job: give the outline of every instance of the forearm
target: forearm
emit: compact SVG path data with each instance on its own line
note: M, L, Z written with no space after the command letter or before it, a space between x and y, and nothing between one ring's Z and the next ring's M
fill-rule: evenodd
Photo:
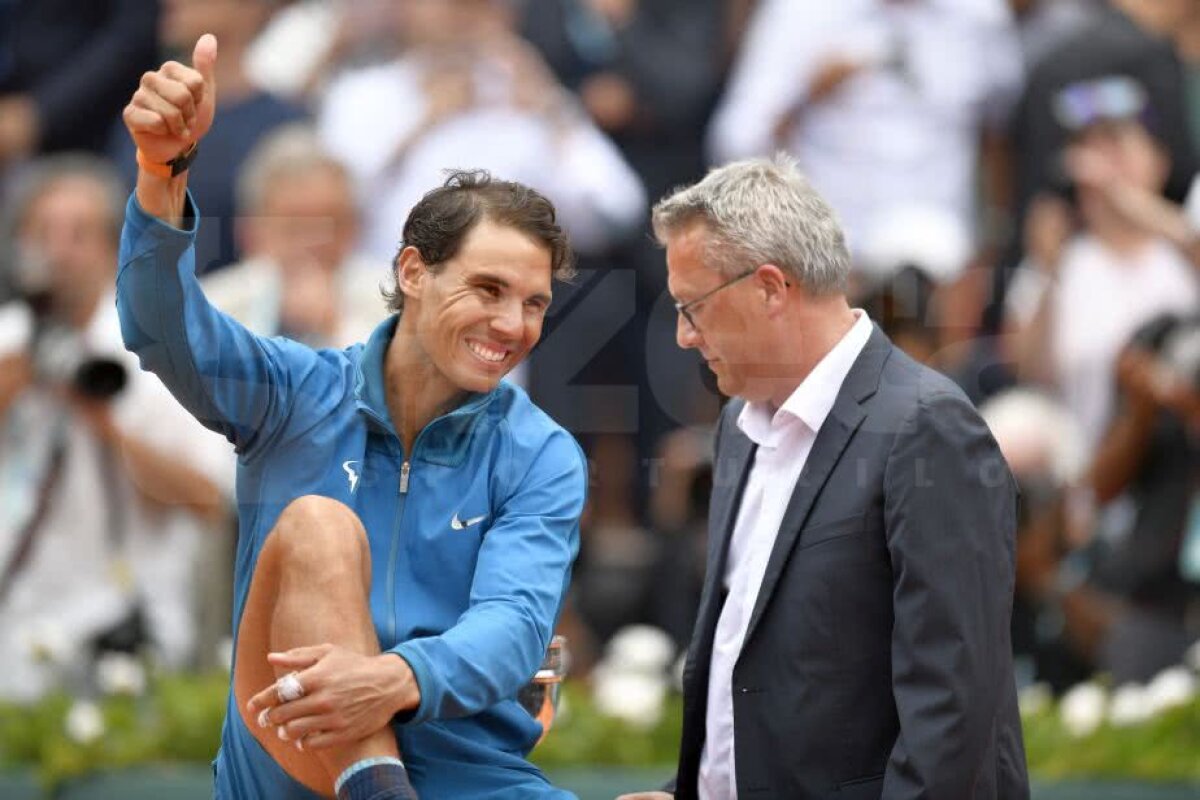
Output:
M1054 304L1056 289L1053 278L1048 278L1039 298L1036 309L1031 319L1016 330L1014 335L1017 376L1023 382L1044 384L1050 380L1052 375L1052 356L1049 339L1053 324Z
M219 488L201 472L191 467L177 457L167 454L127 433L116 431L112 444L120 455L134 485L144 500L169 507L184 509L207 521L216 522L224 512L224 499Z
M146 213L177 229L183 229L183 216L186 204L187 172L173 178L164 178L151 174L144 169L139 169L136 184L136 196L139 204Z
M1153 407L1146 408L1144 404L1128 404L1124 412L1118 415L1101 444L1089 470L1086 480L1093 490L1097 503L1107 503L1121 493L1138 472L1148 447L1155 416Z

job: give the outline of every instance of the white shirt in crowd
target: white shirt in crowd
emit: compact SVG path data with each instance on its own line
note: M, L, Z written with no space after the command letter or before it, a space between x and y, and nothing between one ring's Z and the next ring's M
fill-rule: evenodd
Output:
M782 519L820 428L830 412L844 380L869 339L874 326L865 312L855 309L856 323L815 367L777 411L761 403L747 403L736 421L739 427L757 446L729 547L723 584L727 596L716 626L708 688L705 742L699 769L699 795L702 800L733 800L737 799L732 684L732 677Z
M1120 256L1089 235L1077 236L1066 248L1059 268L1057 291L1053 299L1050 344L1056 385L1063 403L1080 426L1087 456L1093 454L1108 426L1114 408L1117 357L1139 328L1161 313L1174 312L1188 315L1200 307L1200 299L1194 269L1174 247L1161 239L1150 242L1134 256Z
M367 254L390 261L395 256L406 216L423 194L444 182L446 169L484 168L498 178L525 183L548 196L578 250L596 251L641 227L646 209L645 189L614 145L581 114L573 114L566 127L511 105L506 78L496 69L477 76L480 102L439 122L412 142L401 158L395 158L400 147L420 126L427 103L422 79L427 68L420 55L409 55L390 63L344 74L330 85L319 118L319 132L332 153L345 162L356 179L366 217L364 244Z
M212 304L258 335L270 337L280 335L285 276L276 264L265 258L250 258L202 277L201 282L205 295ZM338 319L335 331L329 341L306 341L309 346L343 348L358 342L364 342L387 315L386 304L381 293L381 286L389 286L389 261L374 260L359 256L352 256L337 268L336 282Z
M897 206L919 205L943 208L957 215L967 231L975 228L975 171L980 133L986 122L998 128L1020 89L1022 74L1020 45L1009 8L1003 0L838 0L763 0L755 13L709 131L709 150L714 164L786 150L797 158L809 179L839 215L852 249L871 235L879 217ZM833 57L866 62L867 66L819 102L807 102L807 91L819 69ZM781 124L796 107L802 108L780 139Z

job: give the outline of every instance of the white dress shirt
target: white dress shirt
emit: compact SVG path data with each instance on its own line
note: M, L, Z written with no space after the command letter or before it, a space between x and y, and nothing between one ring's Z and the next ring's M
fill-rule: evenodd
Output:
M738 426L757 446L729 547L723 583L727 595L715 631L708 690L705 742L699 768L699 797L703 800L733 800L737 799L732 677L782 519L820 427L830 412L844 380L869 339L873 325L865 312L855 309L856 323L800 384L778 410L773 411L767 404L747 403L737 420Z

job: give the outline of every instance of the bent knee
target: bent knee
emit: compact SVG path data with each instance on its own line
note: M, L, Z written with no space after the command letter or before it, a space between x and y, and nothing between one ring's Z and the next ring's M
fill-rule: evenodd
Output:
M316 495L306 495L293 500L282 512L268 537L267 544L285 564L312 564L328 568L340 565L357 567L369 561L369 549L365 531L360 519L348 506L334 499Z

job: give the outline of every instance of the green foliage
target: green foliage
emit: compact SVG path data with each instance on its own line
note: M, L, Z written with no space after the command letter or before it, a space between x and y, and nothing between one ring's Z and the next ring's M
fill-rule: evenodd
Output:
M0 768L33 767L44 785L51 788L68 779L103 769L108 770L169 761L209 762L217 751L228 686L228 673L183 676L175 675L153 677L144 696L115 695L98 701L104 732L90 741L78 741L69 734L67 720L74 701L65 694L52 694L36 705L24 706L0 704Z
M662 721L650 729L640 729L618 719L602 715L595 709L586 686L568 681L564 686L561 712L549 734L533 751L530 759L543 768L602 765L639 766L673 765L677 758L682 726L682 701L677 695L671 695L665 705Z
M89 742L76 741L68 734L66 720L74 701L57 693L32 706L0 705L0 769L34 769L47 788L90 772L169 762L208 763L216 752L226 704L228 674L223 672L201 675L152 676L143 696L117 695L99 701L105 732ZM1180 781L1200 783L1200 696L1137 725L1118 728L1106 723L1085 737L1073 737L1061 724L1057 708L1052 705L1023 718L1030 770L1039 780L1090 779L1133 781ZM661 722L645 730L597 712L585 684L568 682L564 687L564 707L550 735L533 751L532 760L544 768L557 769L586 766L661 767L665 775L676 760L681 728L681 700L675 695L668 699Z
M1162 782L1171 781L1200 783L1200 695L1188 704L1167 710L1141 724L1117 727L1106 722L1086 736L1074 737L1062 725L1055 706L1023 718L1025 741L1030 772L1042 779L1080 778Z

